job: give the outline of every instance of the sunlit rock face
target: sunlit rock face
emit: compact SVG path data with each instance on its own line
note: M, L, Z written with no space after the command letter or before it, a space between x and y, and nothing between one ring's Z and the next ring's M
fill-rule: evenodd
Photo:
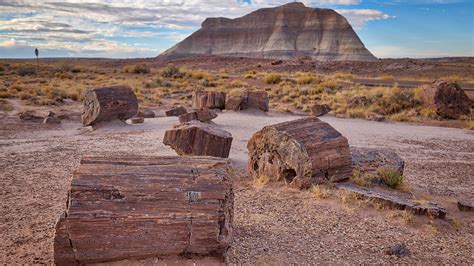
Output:
M310 8L301 3L292 3L273 8L267 8L261 9L239 18L234 19L222 18L207 18L200 29L184 40L160 55L161 59L173 59L196 55L219 55L279 59L287 59L297 57L309 57L320 60L344 60L367 61L376 59L366 48L345 18L333 10L329 9Z

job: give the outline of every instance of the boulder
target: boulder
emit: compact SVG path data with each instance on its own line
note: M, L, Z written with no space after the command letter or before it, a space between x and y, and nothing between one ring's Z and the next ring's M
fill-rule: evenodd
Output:
M196 121L181 124L172 129L165 132L163 143L170 146L172 148L180 155L207 156L211 156L224 158L228 158L230 152L231 144L233 139L230 133L214 126Z
M405 161L396 153L392 151L384 149L374 148L355 147L351 147L352 160L353 168L361 172L362 173L377 174L377 171L382 168L397 171L402 175L404 174Z
M411 254L407 246L403 243L398 243L388 248L386 252L389 255L393 255L399 257L403 257Z
M331 108L326 104L315 104L311 109L313 116L317 117L322 116L330 112L331 110Z
M193 99L192 108L195 109L209 108L210 109L221 109L221 110L225 108L226 96L226 94L222 92L214 91L194 91L193 94Z
M183 114L186 114L187 112L186 108L182 106L177 106L179 107L175 107L165 112L166 116L179 116Z
M249 152L248 169L250 175L254 178L267 177L272 181L283 181L288 185L300 188L308 188L313 184L344 181L350 178L352 174L351 152L346 138L328 124L315 117L310 117L282 123L265 127L250 138L247 147Z
M144 118L142 117L133 117L135 118L131 118L131 123L134 124L139 124L144 123Z
M263 91L254 91L238 89L230 92L227 97L225 107L226 105L226 110L231 110L236 111L250 109L257 109L267 112L269 109L269 100L267 92Z
M474 201L472 200L459 200L457 204L459 210L462 211L466 212L471 211L471 212L474 211Z
M463 115L469 115L471 111L471 102L466 94L457 83L453 83L442 81L437 81L429 85L422 86L422 94L421 96L423 103L426 107L434 109L438 115L444 118L451 119L456 119Z
M202 108L186 114L184 114L179 116L179 119L180 123L191 122L189 121L197 120L201 122L208 122L217 117L217 113L214 111L210 109L206 108Z
M150 109L143 109L138 112L137 117L150 118L154 118L156 116L154 111Z

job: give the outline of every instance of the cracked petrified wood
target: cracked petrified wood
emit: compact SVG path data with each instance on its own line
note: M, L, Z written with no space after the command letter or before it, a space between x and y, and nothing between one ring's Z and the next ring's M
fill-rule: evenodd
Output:
M217 117L217 113L214 111L208 108L202 108L189 113L183 114L179 116L179 122L182 123L191 122L189 121L197 120L201 122L208 122Z
M284 180L287 184L300 188L306 188L314 184L328 181L335 182L346 180L351 176L352 170L351 154L347 139L328 124L315 117L310 117L268 126L253 135L248 144L249 157L248 168L250 175L256 178L264 176L271 180Z
M225 93L216 91L194 91L193 94L193 101L192 105L193 109L209 108L210 109L224 109L225 105L226 97Z
M261 110L267 112L269 109L269 99L267 91L254 91L248 90L236 89L227 94L226 102L225 106L227 110L240 111L238 110L254 109Z
M226 158L229 156L232 140L232 135L228 132L215 126L199 122L200 121L194 121L182 124L181 124L172 129L165 132L163 143L170 146L180 155L210 156Z
M91 126L100 122L115 120L120 120L124 121L135 116L138 111L138 102L136 96L130 87L126 86L114 86L110 87L106 87L89 90L84 97L84 105L81 118L83 126Z
M457 83L451 83L440 80L428 85L422 86L422 91L421 98L423 102L426 107L434 109L438 115L444 118L451 119L456 119L463 115L469 115L471 111L471 102L469 98L466 94Z
M228 249L232 236L233 194L229 175L231 166L228 160L210 157L155 157L131 156L129 157L84 157L78 170L74 173L66 205L67 210L57 223L54 244L54 259L56 265L85 264L135 258L181 256L212 256L222 259Z
M362 173L377 174L378 170L383 169L393 170L399 172L401 176L404 174L405 162L398 154L390 150L385 149L373 148L355 147L351 147L352 159L354 169L359 171Z
M336 185L337 188L348 192L357 194L360 197L370 200L379 202L396 209L404 210L408 210L416 214L421 215L425 215L431 218L437 218L444 219L446 216L446 210L442 207L432 202L418 201L409 197L412 195L404 195L400 193L371 189L363 187L358 186L350 183L341 183Z

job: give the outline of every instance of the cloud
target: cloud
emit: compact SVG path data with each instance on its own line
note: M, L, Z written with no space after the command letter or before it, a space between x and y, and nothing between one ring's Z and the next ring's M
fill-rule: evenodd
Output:
M144 54L140 49L130 44L138 42L133 38L141 38L140 43L149 43L147 48L150 53L167 47L185 38L187 34L198 28L203 20L207 17L218 17L222 16L233 18L241 16L260 8L275 6L290 2L286 0L254 0L249 2L241 0L100 0L67 0L63 1L47 0L0 0L0 43L13 39L29 43L30 45L43 46L53 45L55 49L63 49L69 53L73 49L78 49L75 54L89 54L95 51L105 54L110 53L100 50L101 45L118 49L124 50L137 49L137 54ZM392 18L380 11L372 10L343 9L338 11L344 15L358 28L362 27L366 21ZM306 6L358 5L362 0L305 0ZM107 45L102 40L108 40ZM152 44L154 39L157 44ZM148 41L142 40L148 37ZM122 56L118 52L116 56Z

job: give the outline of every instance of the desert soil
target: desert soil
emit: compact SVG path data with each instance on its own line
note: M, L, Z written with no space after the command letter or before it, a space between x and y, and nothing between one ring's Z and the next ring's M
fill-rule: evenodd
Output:
M238 264L260 264L375 263L452 263L473 264L474 217L472 213L460 213L456 207L456 199L474 199L474 135L472 131L386 122L344 119L327 116L322 118L346 136L352 146L392 148L406 160L406 178L414 194L440 203L448 209L448 218L444 220L430 220L425 217L414 217L408 224L402 217L402 211L380 210L358 201L342 203L335 190L328 199L317 199L308 191L298 191L276 184L258 188L245 175L247 153L246 144L251 135L266 125L301 118L294 115L271 112L267 114L248 112L223 112L214 120L215 124L232 133L234 138L230 158L240 174L235 178L235 213L234 226L235 238L228 254L228 262ZM164 117L148 119L141 125L107 125L94 131L82 127L77 119L65 120L59 127L19 121L14 112L0 114L0 183L2 188L0 192L0 264L52 263L54 230L55 222L64 210L69 183L82 155L87 154L105 155L118 154L175 155L174 151L162 143L165 130L177 123L177 117ZM386 249L397 243L405 243L412 254L402 258L386 255ZM81 109L78 104L68 107L68 112ZM13 102L17 110L23 107ZM37 112L46 112L43 106Z

